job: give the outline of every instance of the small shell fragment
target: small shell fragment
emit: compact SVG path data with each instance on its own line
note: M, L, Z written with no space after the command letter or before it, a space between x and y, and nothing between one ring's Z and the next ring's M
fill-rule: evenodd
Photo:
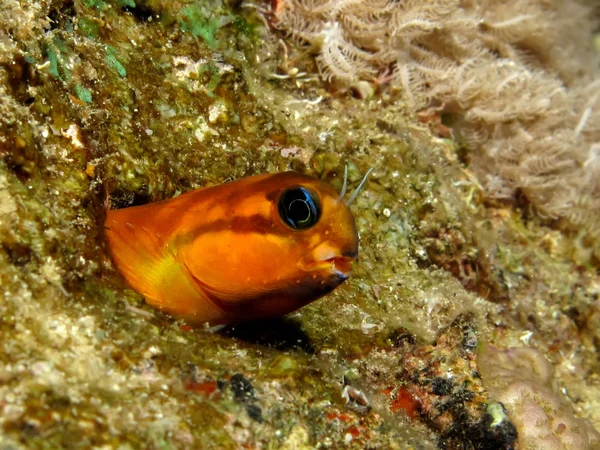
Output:
M342 392L342 397L347 405L352 404L365 408L369 407L369 402L365 394L361 391L356 389L349 385L346 385Z

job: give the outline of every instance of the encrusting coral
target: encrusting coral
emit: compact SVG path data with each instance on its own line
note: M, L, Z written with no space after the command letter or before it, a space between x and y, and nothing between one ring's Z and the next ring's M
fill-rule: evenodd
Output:
M513 201L521 192L543 217L564 218L571 228L581 227L596 239L600 236L600 99L599 56L593 45L594 15L591 7L581 1L508 0L499 2L480 0L441 0L431 1L285 0L275 7L275 26L315 53L319 72L327 80L348 85L364 80L401 88L411 107L441 116L449 121L456 138L468 147L471 166L489 198Z
M524 347L502 350L486 345L479 354L479 368L485 388L505 405L509 412L510 417L519 430L519 448L524 450L543 449L549 450L572 449L584 450L596 448L600 443L600 435L586 419L575 418L571 407L561 400L551 387L552 367L543 355L533 348Z

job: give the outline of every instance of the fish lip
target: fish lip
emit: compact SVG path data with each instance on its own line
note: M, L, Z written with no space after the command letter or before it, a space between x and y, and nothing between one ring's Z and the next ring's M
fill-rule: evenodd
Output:
M350 255L343 253L341 254L336 252L335 254L330 253L319 259L306 258L299 261L298 266L300 269L306 272L313 272L320 271L321 273L326 272L338 278L340 282L349 278L352 266L352 262L356 259L354 256L354 252Z
M351 271L351 265L355 258L347 256L339 256L339 255L320 261L321 264L329 264L333 273L336 275L343 281L349 278Z

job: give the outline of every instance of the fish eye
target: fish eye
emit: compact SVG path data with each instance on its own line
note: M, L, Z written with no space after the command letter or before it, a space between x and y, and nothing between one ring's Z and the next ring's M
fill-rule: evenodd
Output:
M304 230L316 224L320 217L321 213L321 207L317 195L303 187L293 187L283 193L279 200L278 211L282 220L291 227L297 230Z

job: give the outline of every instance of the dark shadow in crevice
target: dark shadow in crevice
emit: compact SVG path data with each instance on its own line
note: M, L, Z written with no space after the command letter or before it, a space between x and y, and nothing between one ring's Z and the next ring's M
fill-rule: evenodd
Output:
M258 344L284 351L287 350L301 350L314 355L315 349L308 336L302 329L299 322L288 318L276 318L274 319L256 321L233 325L229 325L222 329L219 333L225 336L235 338L249 343Z
M147 187L143 186L139 192L124 191L117 189L111 192L110 193L110 209L120 209L128 207L144 205L150 203L153 199L147 191Z
M55 4L53 8L49 12L48 16L49 22L49 30L64 30L66 22L72 22L76 14L75 5L73 0L66 0L61 3Z
M124 6L123 10L129 13L140 22L145 22L149 20L158 14L150 7L145 5L140 4L140 2L136 2L136 7Z

